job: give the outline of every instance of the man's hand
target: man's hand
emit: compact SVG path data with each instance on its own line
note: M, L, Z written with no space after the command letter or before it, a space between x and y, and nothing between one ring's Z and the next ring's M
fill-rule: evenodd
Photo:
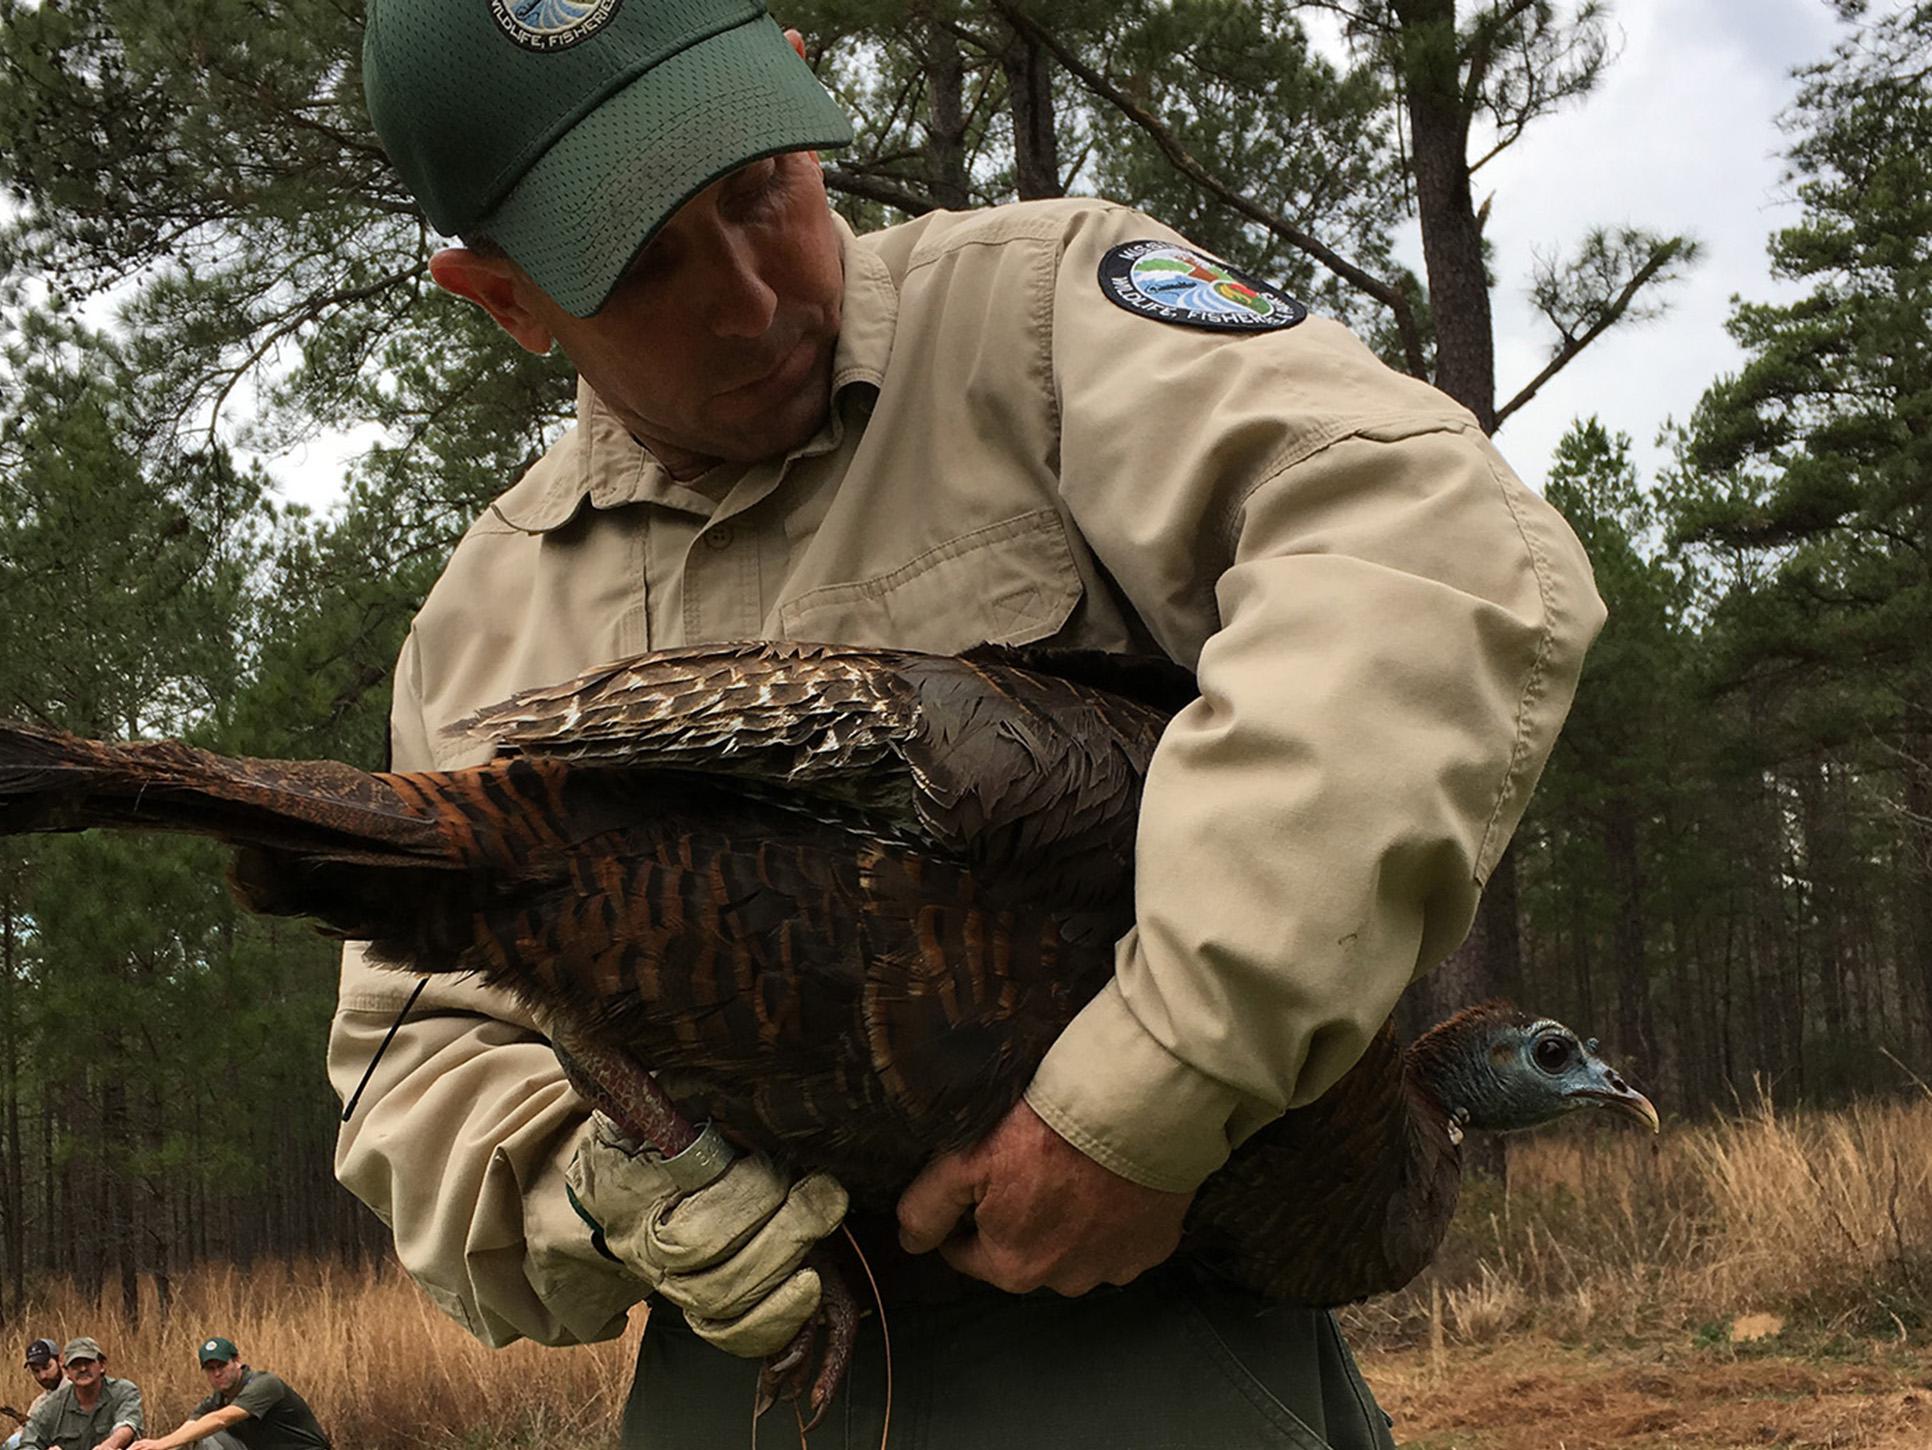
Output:
M848 1202L843 1188L827 1174L813 1173L793 1182L760 1155L740 1156L714 1181L688 1192L672 1181L659 1154L632 1144L601 1114L594 1114L565 1175L578 1209L600 1228L611 1254L649 1287L683 1310L693 1331L716 1346L741 1357L763 1357L783 1348L818 1308L822 1288L817 1270L802 1266L808 1251L842 1221Z
M939 1249L953 1268L1013 1293L1048 1287L1067 1295L1080 1295L1103 1283L1124 1284L1168 1257L1179 1243L1182 1221L1193 1195L1147 1188L1115 1174L1062 1139L1022 1100L981 1143L969 1150L936 1158L903 1193L898 1208L901 1243L911 1253ZM975 1220L961 1232L960 1220L971 1209Z

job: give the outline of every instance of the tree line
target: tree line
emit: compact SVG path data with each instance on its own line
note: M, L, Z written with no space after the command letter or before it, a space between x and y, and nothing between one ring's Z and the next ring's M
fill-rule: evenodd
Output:
M385 164L361 111L358 0L323 7L286 0L0 0L0 618L0 713L102 736L178 735L229 752L383 761L388 672L408 619L460 531L568 420L572 381L560 360L529 358L426 279L434 238ZM1719 1108L1756 1075L1789 1100L1827 1101L1932 1070L1932 214L1932 6L1843 4L1845 42L1808 71L1788 120L1799 220L1770 239L1777 271L1805 289L1793 305L1738 304L1730 324L1748 361L1687 406L1660 476L1640 479L1613 418L1579 421L1550 463L1549 494L1586 540L1613 613L1563 740L1469 945L1404 1003L1412 1023L1497 990L1598 1034L1673 1111ZM1597 336L1664 305L1696 242L1635 227L1585 228L1529 278L1492 277L1475 197L1483 166L1558 107L1585 103L1613 58L1611 14L1593 0L1110 0L802 0L784 11L857 121L858 144L826 162L835 204L861 230L932 209L1074 193L1123 199L1350 323L1392 365L1435 382L1496 431ZM384 1231L329 1180L335 1105L321 1063L335 951L297 926L241 917L221 887L221 853L197 843L72 837L0 842L0 1309L44 1271L123 1285L210 1256L377 1250ZM344 503L323 517L277 501L260 464L324 433L371 427L380 440L350 467ZM1532 377L1498 379L1490 300L1496 286L1528 287L1547 328L1546 361ZM1399 264L1395 238L1420 226L1423 275ZM1342 28L1341 51L1309 42L1314 16Z

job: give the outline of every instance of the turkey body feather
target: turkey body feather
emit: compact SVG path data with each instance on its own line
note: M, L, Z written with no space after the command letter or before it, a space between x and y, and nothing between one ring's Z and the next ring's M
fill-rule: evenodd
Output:
M1115 940L1132 924L1134 839L1141 781L1170 711L1192 691L1178 670L1093 656L1032 657L991 650L960 658L823 646L752 644L680 650L617 664L562 686L526 692L457 727L498 742L499 758L471 770L373 775L329 762L234 761L175 744L107 746L24 727L0 727L0 832L130 826L209 833L240 847L232 879L245 905L266 913L310 916L335 935L371 941L380 961L419 972L472 972L515 993L540 1016L656 1070L687 1106L784 1161L834 1172L860 1202L886 1208L932 1154L973 1144L1013 1106L1059 1031L1111 975ZM1427 1264L1454 1208L1461 1153L1449 1112L1386 1031L1326 1096L1255 1134L1199 1192L1182 1252L1273 1298L1334 1305L1400 1286Z

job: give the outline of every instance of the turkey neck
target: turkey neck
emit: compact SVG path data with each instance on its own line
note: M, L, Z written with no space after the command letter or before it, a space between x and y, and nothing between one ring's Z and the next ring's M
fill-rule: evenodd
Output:
M1517 1014L1503 1003L1484 1003L1455 1014L1417 1038L1404 1053L1404 1074L1414 1092L1449 1119L1472 1131L1501 1132L1533 1125L1548 1114L1531 1115L1515 1093L1492 1051L1498 1040L1498 1029Z

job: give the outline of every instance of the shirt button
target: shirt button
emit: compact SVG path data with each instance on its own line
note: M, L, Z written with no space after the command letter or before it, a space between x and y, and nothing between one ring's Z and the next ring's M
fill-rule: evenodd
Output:
M722 525L706 532L704 536L707 546L714 551L721 551L729 547L734 539L734 532L730 525Z

